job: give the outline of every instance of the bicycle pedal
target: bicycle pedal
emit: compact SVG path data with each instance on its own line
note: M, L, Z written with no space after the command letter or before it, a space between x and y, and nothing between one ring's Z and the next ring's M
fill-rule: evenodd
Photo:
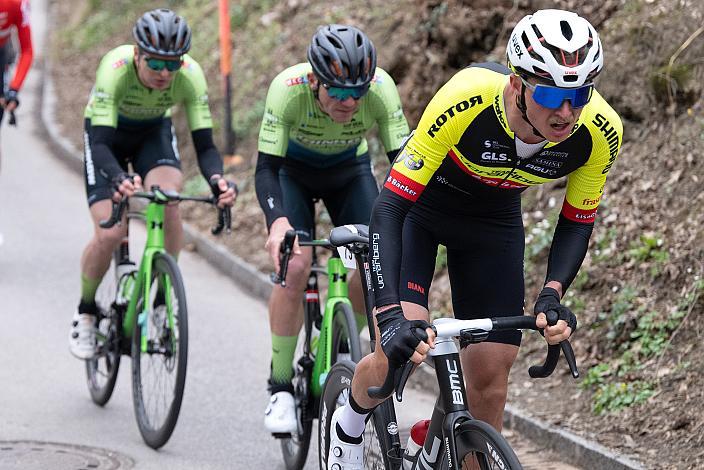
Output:
M276 439L290 439L291 437L291 433L272 433L272 436Z

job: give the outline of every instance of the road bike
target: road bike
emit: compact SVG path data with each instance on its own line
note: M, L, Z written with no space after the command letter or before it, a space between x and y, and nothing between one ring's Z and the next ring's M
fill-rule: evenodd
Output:
M299 246L313 246L313 254L311 268L303 298L304 312L304 321L301 337L294 361L293 387L298 421L298 429L296 433L275 434L281 441L281 447L286 468L290 470L299 470L304 467L310 444L314 419L318 416L318 406L323 384L332 365L343 358L354 363L361 359L361 349L357 324L351 302L348 295L348 271L344 265L344 260L329 240L322 239L310 241L299 241ZM286 288L286 275L296 235L295 231L291 230L286 233L280 249L280 259L279 274L272 274L272 281ZM325 275L328 281L326 302L321 313L318 275ZM331 255L324 267L319 265L315 248L324 248L331 251ZM343 252L343 257L350 258Z
M404 463L404 451L400 441L393 397L389 397L369 415L364 437L364 450L365 468L394 470L407 469L455 469L468 468L513 470L522 468L518 459L505 438L489 424L474 418L469 414L459 354L454 337L470 345L484 341L492 330L530 329L537 330L534 316L515 316L469 320L445 318L435 320L432 326L436 332L435 347L428 354L434 365L439 387L439 393L422 449ZM340 361L332 367L325 382L321 398L319 422L319 462L321 470L327 470L326 462L330 443L330 424L333 412L348 401L355 364L348 361ZM386 398L396 389L395 398L401 402L403 390L413 368L413 363L409 363L390 367L384 383L381 387L369 387L368 394L374 398ZM574 377L579 376L571 344L566 340L558 345L549 346L545 362L539 366L532 366L529 370L530 377L547 377L554 371L562 350ZM371 292L368 256L368 231L358 226L355 234L349 233L344 237L331 237L331 241L354 245L353 251L359 265L365 267L364 286L370 299ZM367 309L372 349L374 346L373 325L368 302ZM557 323L557 312L547 312L549 325Z
M126 211L127 233L113 257L113 266L102 282L96 295L96 303L98 307L96 339L97 344L94 358L86 361L87 382L92 400L101 407L108 402L114 389L122 354L130 356L132 363L132 393L136 418L140 432L146 444L155 449L164 445L169 439L176 425L182 401L186 375L188 344L188 320L185 290L179 267L174 259L164 248L164 214L166 205L182 201L193 201L215 204L215 197L189 197L154 186L147 192L136 192L133 197L148 200L145 212L129 212L127 197L113 205L111 217L99 223L102 228L109 228L122 222ZM145 219L147 237L139 268L130 260L129 239L129 221L134 218ZM230 208L218 209L218 225L211 230L213 234L230 231L231 219Z

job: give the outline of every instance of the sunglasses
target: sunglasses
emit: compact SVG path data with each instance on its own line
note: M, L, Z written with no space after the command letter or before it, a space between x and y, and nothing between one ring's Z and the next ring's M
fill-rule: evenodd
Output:
M349 88L345 88L333 87L323 83L323 86L327 92L330 97L340 101L344 101L351 97L355 100L359 100L361 98L367 93L369 89L369 85L359 87Z
M576 88L565 88L542 84L531 84L521 77L523 84L533 92L533 100L541 106L551 109L555 109L560 108L565 100L568 100L573 108L580 108L586 105L590 100L592 96L594 88L593 83Z
M176 72L181 68L182 64L182 60L170 60L158 59L149 57L144 57L147 65L151 70L159 72L166 69L170 72Z

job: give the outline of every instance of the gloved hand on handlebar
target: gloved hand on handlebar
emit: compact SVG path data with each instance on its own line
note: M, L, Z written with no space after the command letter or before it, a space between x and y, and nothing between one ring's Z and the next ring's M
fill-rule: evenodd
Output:
M544 328L544 334L546 341L550 344L556 344L570 337L577 327L577 318L571 310L560 303L560 297L558 291L551 287L546 286L542 290L537 299L534 309L534 313L537 317L536 323L539 328ZM553 311L557 313L558 317L558 321L556 325L552 326L548 326L546 312Z
M220 175L213 175L208 181L214 196L218 197L217 206L222 209L233 206L238 193L237 185L233 182L227 180Z
M434 336L428 322L421 320L410 320L406 319L400 306L395 306L376 314L376 318L380 333L380 341L382 349L391 364L403 365L409 360L418 364L423 361L430 348L434 346L433 342Z
M123 171L112 178L112 185L114 192L112 199L115 203L120 202L123 197L131 197L142 185L142 181L140 175L130 175Z

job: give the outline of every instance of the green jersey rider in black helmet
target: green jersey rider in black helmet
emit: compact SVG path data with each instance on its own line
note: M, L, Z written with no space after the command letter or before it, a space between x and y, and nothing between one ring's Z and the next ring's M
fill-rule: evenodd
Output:
M94 233L81 258L81 298L72 320L69 338L70 352L80 359L90 359L95 355L96 290L109 266L114 249L118 246L125 233L125 224L103 230L97 222L109 218L112 202L132 195L141 185L143 178L146 188L158 184L161 189L180 191L183 180L179 151L171 120L171 108L178 104L183 105L202 174L210 182L213 193L219 197L218 206L232 206L235 198L235 187L223 178L223 164L221 156L213 142L211 113L209 109L207 84L201 66L187 54L191 46L191 31L184 18L167 9L157 9L144 13L132 28L136 45L123 45L112 50L103 57L96 73L96 80L85 110L85 156L84 175L89 208L94 225ZM177 204L166 208L165 219L165 245L170 254L177 255L183 244L183 232ZM133 178L128 176L128 163L132 164Z
M269 88L259 138L257 167L255 176L257 197L264 212L269 233L265 247L277 269L279 248L286 230L295 229L299 239L310 240L314 236L315 199L323 199L334 225L368 223L373 204L378 194L378 186L373 174L365 135L371 127L378 125L379 136L390 160L394 158L409 130L394 81L384 70L376 67L376 51L370 39L355 26L331 24L320 27L313 35L307 51L308 61L288 68L275 77ZM295 432L298 428L293 391L291 366L303 318L300 295L307 282L312 253L310 247L299 247L296 240L287 275L287 287L274 286L269 304L272 339L272 357L269 387L271 398L265 413L265 426L272 434L279 435ZM355 312L365 312L358 274L351 278L349 291ZM357 322L366 325L366 317L360 315Z

